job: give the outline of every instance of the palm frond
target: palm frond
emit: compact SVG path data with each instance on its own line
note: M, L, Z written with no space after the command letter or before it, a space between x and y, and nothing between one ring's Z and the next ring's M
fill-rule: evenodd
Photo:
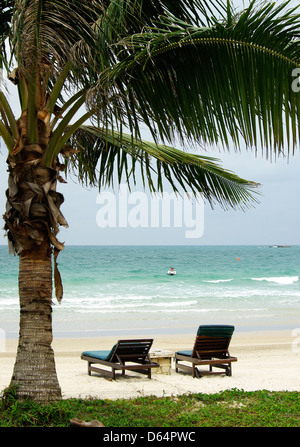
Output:
M44 64L52 64L54 60L56 66L65 65L69 59L73 46L82 39L86 39L87 42L92 42L91 29L89 21L93 10L86 2L72 1L73 2L50 0L21 0L14 3L14 14L12 20L14 53L19 65L26 68L32 56L32 51L36 46L31 43L37 39L37 47L39 52L39 56L42 60ZM94 20L98 13L94 11Z
M10 29L10 24L13 13L13 6L14 0L0 0L0 70L4 67L8 70L8 57L5 45L5 43L9 35Z
M162 192L164 177L170 183L174 191L178 193L180 189L196 196L200 194L212 205L216 200L224 207L245 208L255 201L258 184L243 179L231 172L222 168L214 158L187 153L172 147L138 140L129 135L92 126L83 126L73 134L70 140L71 147L77 150L76 157L70 159L69 168L75 170L82 183L87 185L113 186L115 179L120 184L124 176L129 185L135 183L137 167L140 166L140 173L145 186L148 185L151 192Z
M19 66L26 68L31 62L34 39L38 38L40 57L44 64L52 64L55 60L54 69L62 66L71 61L76 74L72 79L73 83L90 84L93 79L99 72L99 68L103 68L116 60L114 52L109 49L109 45L123 36L137 33L145 26L153 26L160 16L166 14L173 14L180 19L193 23L200 23L209 10L219 11L223 9L221 0L214 1L209 0L203 1L197 0L190 2L186 0L179 0L175 2L168 0L149 0L145 1L129 0L93 0L93 2L83 2L79 0L2 0L0 4L2 8L0 26L0 44L2 32L7 38L7 31L11 26L11 50Z
M211 27L196 27L172 17L162 17L156 29L147 30L117 43L119 62L102 74L99 79L99 86L106 88L105 97L94 88L91 107L102 104L110 110L110 121L121 121L129 126L131 132L139 132L139 122L145 122L152 131L153 138L172 143L178 134L182 142L195 140L207 143L220 142L227 147L232 138L237 148L242 138L248 145L255 146L259 143L268 149L273 148L278 152L282 151L286 142L286 134L290 137L288 143L294 148L299 142L300 97L292 88L292 70L300 66L300 8L286 9L290 2L281 5L267 4L259 9L254 7L255 1L239 16L227 15L229 22L223 21Z
M245 206L250 203L257 185L242 179L221 168L216 160L176 150L173 146L178 137L182 145L220 143L229 148L232 139L237 149L242 140L256 148L260 143L267 148L267 153L284 151L286 141L293 150L299 142L300 95L292 89L292 70L300 65L300 8L290 9L291 1L280 4L252 1L247 9L236 15L229 0L177 0L94 0L88 3L77 0L7 0L3 25L3 36L9 34L12 54L18 64L19 75L19 89L32 86L32 90L22 95L22 112L27 111L28 141L35 142L37 138L37 104L50 115L61 105L60 111L52 121L49 131L49 139L43 148L43 162L50 167L60 152L65 152L67 140L79 153L70 158L82 181L102 186L111 183L116 172L119 181L124 174L128 180L135 179L136 167L140 166L142 178L154 192L161 190L164 175L176 191L180 188L204 195L210 202L217 200L225 206ZM88 98L89 111L72 125L73 113L81 104L82 98ZM11 148L12 134L8 126L9 118L2 106L4 121L1 131ZM90 114L95 115L102 128L79 127ZM142 132L145 124L151 132L154 143L143 143ZM71 102L65 100L65 92L71 92Z

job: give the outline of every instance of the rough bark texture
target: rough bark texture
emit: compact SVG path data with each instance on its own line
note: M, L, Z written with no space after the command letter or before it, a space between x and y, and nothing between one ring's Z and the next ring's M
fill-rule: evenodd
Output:
M18 387L18 395L19 399L29 398L38 401L53 401L61 398L61 392L57 377L53 351L51 347L52 339L52 271L50 247L41 248L32 252L25 252L20 256L19 275L20 321L19 344L11 384Z
M54 262L54 280L56 296L59 303L63 294L61 279L57 266L57 254L65 247L56 238L60 225L68 225L59 209L64 197L56 191L56 185L60 178L59 173L63 168L55 157L52 167L48 167L43 164L42 157L51 135L48 120L48 114L42 110L37 113L38 121L38 142L30 145L27 138L27 112L23 112L21 117L17 122L19 136L12 154L7 159L9 173L6 210L4 217L10 251L19 256L20 329L18 350L12 378L11 385L18 387L18 395L20 399L28 398L38 401L53 401L61 398L61 393L56 373L54 354L51 347L52 335L52 250Z

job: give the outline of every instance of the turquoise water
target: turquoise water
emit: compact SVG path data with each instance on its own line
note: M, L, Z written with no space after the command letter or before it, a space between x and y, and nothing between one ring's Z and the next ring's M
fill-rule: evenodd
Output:
M267 246L69 246L59 255L58 262L64 286L64 297L61 305L54 304L53 315L53 327L56 336L86 336L116 334L140 334L184 332L194 333L199 324L234 324L237 330L276 330L300 327L300 246L288 248L271 248ZM0 326L11 338L18 335L18 300L17 281L18 259L8 255L7 247L0 245ZM173 266L177 272L176 276L169 276L166 271Z

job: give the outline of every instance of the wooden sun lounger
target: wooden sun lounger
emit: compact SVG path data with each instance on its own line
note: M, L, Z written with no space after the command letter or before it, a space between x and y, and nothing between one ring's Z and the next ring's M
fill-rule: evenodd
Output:
M179 351L175 353L175 370L177 373L180 368L185 371L192 372L193 377L202 377L203 375L220 374L232 375L232 362L236 362L237 358L230 355L228 350L234 328L233 326L217 325L212 326L200 326L198 330L194 345L193 350L189 351ZM203 366L206 365L210 366L208 370L198 369L197 366ZM222 371L213 371L213 367L216 368L222 369ZM190 363L192 365L187 365L186 363Z
M150 357L149 352L153 342L153 339L136 339L132 340L119 340L110 351L86 351L81 354L81 359L88 361L88 373L90 376L92 371L114 379L116 378L116 370L121 370L123 375L125 374L125 370L130 370L142 374L147 374L151 380L151 369L155 367L160 367L159 363L153 362ZM94 366L94 364L99 364L111 368L111 371L106 369Z

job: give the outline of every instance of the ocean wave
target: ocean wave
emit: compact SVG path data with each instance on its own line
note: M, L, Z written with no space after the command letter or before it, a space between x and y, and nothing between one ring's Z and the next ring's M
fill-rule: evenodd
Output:
M252 280L257 281L262 281L271 282L283 285L289 285L294 283L298 281L299 280L299 276L286 276L282 277L269 277L255 278L251 278Z
M129 311L125 309L107 309L100 308L96 311L93 309L84 309L78 310L74 313L85 314L116 314L114 315L122 314L126 314L130 317L130 314L139 314L144 315L151 314L155 315L159 318L160 313L163 314L168 313L179 314L177 313L188 314L208 314L217 314L221 312L224 313L224 309L218 308L187 308L183 309L175 308L162 308L159 310L153 309L144 309L135 307ZM254 313L259 316L264 316L268 309L264 308L249 308L239 309L239 313L237 314L237 308L226 308L226 314L230 314L235 313L237 319L239 315L244 317L242 318L249 317L250 318Z
M218 312L222 309L199 309L195 308L189 309L167 308L163 308L159 310L155 309L140 309L135 307L130 311L133 313L138 313L147 315L148 314L154 314L159 316L159 313L194 313L192 312L199 313ZM117 313L115 314L125 313L129 314L128 310L123 309L101 309L99 308L96 313L95 310L83 309L76 311L77 313L86 314L94 313L107 314L112 314Z
M193 301L189 301L175 302L177 303L173 302L168 303L166 302L156 303L152 303L151 306L158 307L184 307L196 304L199 303L195 300L191 300Z
M93 304L100 305L113 302L122 303L125 301L148 301L153 300L151 296L136 295L136 296L131 295L101 296L97 297L83 296L80 297L76 292L73 296L71 295L63 298L62 304L65 304L73 306L89 305Z
M188 306L191 306L197 304L196 300L191 301L171 302L148 303L123 303L107 305L103 305L102 303L89 305L89 308L83 309L79 307L71 307L76 312L88 313L96 311L96 312L103 311L111 310L114 312L120 312L126 309L130 309L130 311L133 309L142 308L146 312L152 308L177 308L184 309ZM155 312L159 312L156 309Z
M0 310L7 310L8 308L12 308L19 307L19 301L18 297L6 298L4 298L0 297Z
M217 283L230 282L234 280L232 279L220 279L216 280L205 280L202 282L209 283Z

